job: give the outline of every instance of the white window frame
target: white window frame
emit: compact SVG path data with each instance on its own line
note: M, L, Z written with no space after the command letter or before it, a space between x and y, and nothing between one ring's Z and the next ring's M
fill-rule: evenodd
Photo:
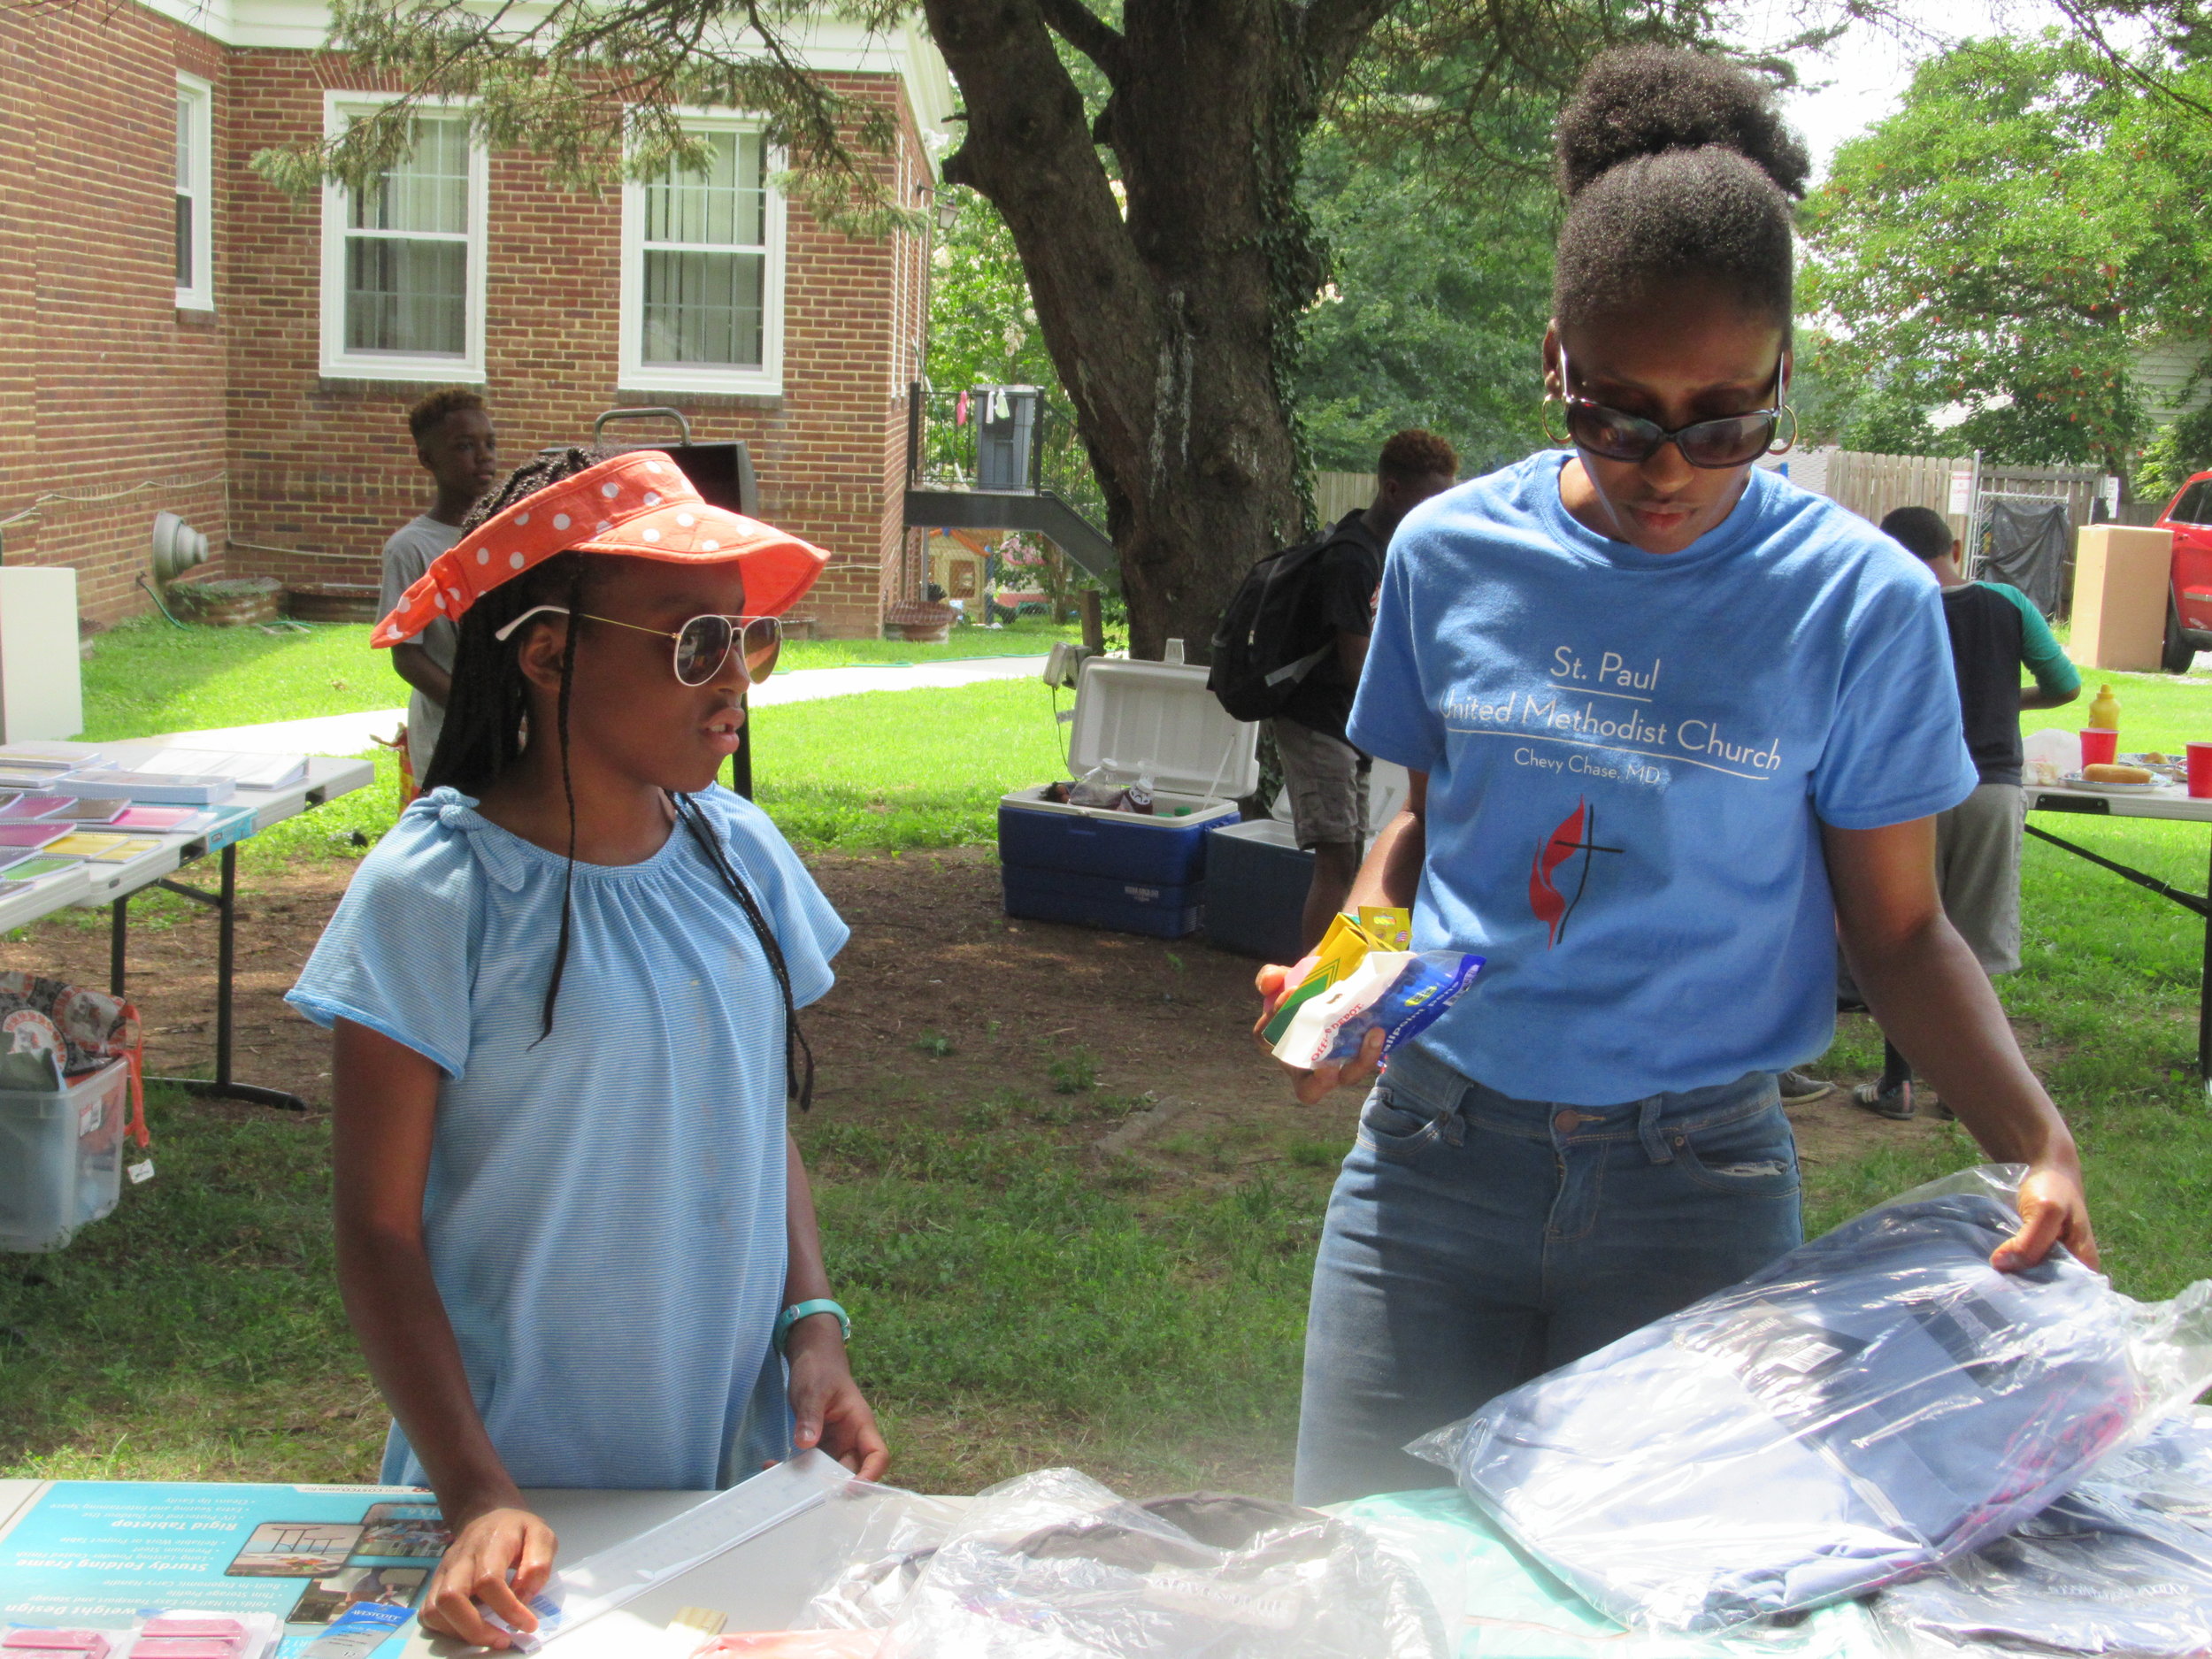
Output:
M459 356L349 351L345 342L346 256L349 192L345 187L326 182L323 194L320 308L320 373L326 379L454 384L485 384L488 158L481 144L472 140L469 149L469 208L466 228L467 269L464 353ZM397 95L333 90L325 93L325 133L333 138L342 134L349 119L397 101ZM418 104L425 112L466 110L467 101L425 98Z
M214 309L212 213L212 85L202 78L179 71L175 75L177 97L186 110L187 140L190 151L185 180L173 194L189 196L192 204L189 221L193 254L193 281L175 285L175 307L181 310L211 311Z
M786 297L787 203L772 183L765 188L764 231L766 250L763 290L762 365L755 368L647 364L642 360L646 184L629 179L623 184L618 311L619 360L618 389L624 391L781 396ZM760 117L733 111L687 108L675 112L687 131L761 133L766 125ZM763 157L764 179L771 178L786 165L781 151L768 148Z

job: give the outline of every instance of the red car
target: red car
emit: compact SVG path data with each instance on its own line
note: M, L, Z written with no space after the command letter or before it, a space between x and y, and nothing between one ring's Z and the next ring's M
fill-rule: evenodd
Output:
M2170 596L2162 664L2169 672L2186 672L2197 650L2212 649L2212 470L2192 475L2154 525L2173 533Z

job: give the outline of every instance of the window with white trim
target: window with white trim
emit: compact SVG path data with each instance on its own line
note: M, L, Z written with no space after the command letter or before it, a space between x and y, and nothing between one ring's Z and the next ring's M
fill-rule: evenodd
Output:
M206 310L213 308L212 247L211 86L196 77L180 73L176 76L176 143L173 219L175 305L181 309Z
M322 373L331 377L397 380L482 380L487 175L484 151L472 142L466 114L432 105L411 117L407 152L363 189L328 186L325 198L322 302ZM330 113L334 131L369 111L373 104L334 101Z
M706 142L710 153L703 168L670 166L656 178L626 185L624 202L621 386L626 389L775 394L780 391L784 203L768 181L775 162L758 123L740 118L698 116L686 119L686 127Z

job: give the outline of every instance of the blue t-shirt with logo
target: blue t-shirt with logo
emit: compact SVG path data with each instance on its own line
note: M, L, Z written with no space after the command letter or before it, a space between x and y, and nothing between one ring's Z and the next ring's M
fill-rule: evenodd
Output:
M1964 743L1939 586L1926 566L1860 517L1762 470L1721 526L1678 553L1653 556L1584 528L1560 503L1561 452L1547 452L1435 497L1408 518L1394 540L1349 736L1361 749L1428 774L1425 855L1415 921L1415 948L1474 950L1488 959L1477 986L1420 1039L1461 1071L1510 1096L1595 1106L1708 1087L1800 1064L1824 1048L1833 1033L1834 927L1818 825L1870 829L1927 817L1959 803L1978 782Z

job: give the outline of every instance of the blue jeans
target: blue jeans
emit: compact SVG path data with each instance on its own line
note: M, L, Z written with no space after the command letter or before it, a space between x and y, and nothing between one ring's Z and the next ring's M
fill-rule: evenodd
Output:
M1450 1472L1403 1454L1406 1442L1466 1415L1491 1398L1735 1282L1802 1242L1796 1149L1771 1073L1755 1072L1730 1084L1601 1108L1515 1100L1471 1080L1416 1043L1400 1051L1368 1099L1328 1207L1310 1305L1295 1480L1296 1501L1308 1505L1451 1483Z

